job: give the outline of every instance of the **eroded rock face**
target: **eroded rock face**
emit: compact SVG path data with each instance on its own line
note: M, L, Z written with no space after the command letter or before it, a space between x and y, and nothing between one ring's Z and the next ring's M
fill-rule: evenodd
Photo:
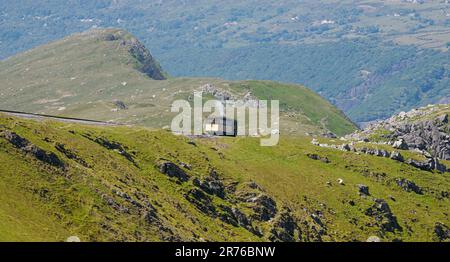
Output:
M374 218L376 222L376 223L380 228L383 231L389 232L393 232L397 230L402 232L402 229L398 223L396 217L395 217L386 201L382 199L374 199L375 202L372 207L368 208L365 213L365 214Z
M24 138L11 131L5 130L0 135L3 137L14 146L23 152L29 154L33 156L39 160L47 164L60 168L64 168L64 162L58 158L58 156L52 152L46 151L40 148Z

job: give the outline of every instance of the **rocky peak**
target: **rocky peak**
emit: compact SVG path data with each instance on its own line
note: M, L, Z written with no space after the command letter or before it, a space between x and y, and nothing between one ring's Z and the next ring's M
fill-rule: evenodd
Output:
M125 49L136 61L135 68L149 77L156 80L162 80L166 79L166 74L162 70L159 64L152 56L148 49L135 37L130 33L126 31L118 29L93 29L80 34L83 36L89 37L93 37L99 40L104 41L113 41L118 43L119 48Z

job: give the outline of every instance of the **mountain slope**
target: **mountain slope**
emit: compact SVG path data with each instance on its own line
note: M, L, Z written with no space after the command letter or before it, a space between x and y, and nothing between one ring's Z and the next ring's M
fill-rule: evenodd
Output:
M175 114L169 112L173 100L192 97L194 90L202 90L202 87L211 86L214 90L227 93L238 99L242 99L246 95L250 95L256 99L279 99L283 118L281 130L287 133L305 134L305 132L318 133L333 132L340 135L352 132L356 127L338 110L322 98L303 86L264 81L228 81L217 79L187 78L170 78L166 80L154 80L164 79L166 75L160 68L158 64L136 38L124 31L116 29L97 29L68 37L64 39L32 50L0 62L0 77L4 80L0 84L0 109L7 109L101 120L143 125L150 127L160 128L170 124L171 120ZM213 94L204 94L210 98Z
M97 127L48 121L25 120L0 114L0 190L0 237L0 241L35 240L63 241L70 236L77 236L83 241L352 241L365 241L371 236L376 236L383 241L449 241L448 230L450 220L447 213L450 206L448 189L450 185L448 173L428 172L392 159L316 146L310 143L310 138L282 138L278 147L260 148L258 138L187 138L173 135L166 131L155 131L134 127ZM404 157L422 158L414 153L400 150ZM333 140L322 139L321 143L333 143Z

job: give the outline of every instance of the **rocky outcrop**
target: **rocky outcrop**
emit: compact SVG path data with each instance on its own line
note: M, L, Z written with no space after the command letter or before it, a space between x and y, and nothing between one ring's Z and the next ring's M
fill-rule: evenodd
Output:
M402 232L402 229L398 223L396 217L395 217L386 201L382 199L375 199L373 205L365 211L366 215L375 218L375 224L379 226L382 232L393 232L397 230Z
M63 153L66 157L75 161L85 167L86 167L90 168L91 166L74 151L68 148L67 147L67 146L61 143L56 143L55 147L59 152Z
M313 154L309 153L308 152L307 157L314 160L319 160L325 163L330 163L330 160L326 157L322 157L316 154Z
M299 228L294 218L291 213L291 210L288 208L283 208L278 217L274 221L270 230L269 240L273 242L292 242L297 241L295 234L299 229Z
M404 178L397 178L395 181L397 185L407 192L413 192L417 194L422 194L422 188L418 186L412 181L408 180Z
M159 169L160 172L170 177L173 177L177 179L181 182L185 182L189 180L189 175L180 167L174 163L170 161L166 160L161 160L157 165Z
M369 140L373 139L374 135L382 133L381 137L395 148L406 150L418 150L430 155L430 157L441 159L450 160L450 129L448 115L450 109L450 105L435 105L412 110L408 112L402 112L386 120L377 122L369 125L363 130L347 136L348 139L357 140Z
M374 156L389 158L396 161L400 162L404 162L416 168L427 171L431 171L436 170L442 173L445 172L449 172L446 166L440 163L439 159L428 156L430 155L424 155L428 158L424 161L422 161L411 159L405 161L403 157L400 153L396 151L390 152L383 149L362 147L360 148L356 147L352 144L350 145L346 143L340 145L330 144L323 144L319 143L316 139L312 139L311 143L316 146L350 152L361 153ZM326 162L328 160L322 158L316 154L306 154L309 158Z
M225 196L225 187L221 180L220 180L218 175L216 171L215 170L211 170L209 174L205 179L201 180L197 178L193 179L193 184L199 187L208 194L215 195L223 199Z
M4 138L15 147L27 154L31 155L37 159L49 165L60 168L64 168L65 165L63 161L59 159L57 155L52 152L44 150L32 143L28 140L24 138L13 132L6 130L0 133L0 137Z
M425 171L429 171L436 170L441 172L445 172L447 171L447 167L440 163L438 159L436 158L428 158L428 159L424 161L420 161L412 159L409 159L405 162L408 164L412 166Z
M370 195L369 191L369 187L365 185L361 184L359 184L357 185L359 193L359 194L363 196L368 196Z
M436 237L438 241L443 242L450 242L450 228L445 225L445 224L438 222L435 225L434 232Z
M215 206L213 205L211 197L209 196L201 190L197 188L196 188L189 190L185 195L185 199L195 206L195 207L203 213L213 217L216 217L217 213L215 212L217 211Z
M277 205L274 199L264 192L261 187L255 184L251 183L246 183L243 188L236 193L237 199L245 203L249 208L253 210L252 218L261 221L268 221L275 217L277 213Z
M155 80L162 80L166 79L165 73L162 71L161 67L157 61L153 58L149 51L138 39L128 32L123 30L115 29L91 29L91 30L81 33L81 35L94 37L102 41L116 42L118 48L126 50L136 61L130 61L129 63L133 64L136 68L138 70L149 77Z

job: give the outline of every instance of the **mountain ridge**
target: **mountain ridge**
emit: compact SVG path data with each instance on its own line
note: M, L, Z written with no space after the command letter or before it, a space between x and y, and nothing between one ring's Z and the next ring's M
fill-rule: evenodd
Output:
M260 100L279 99L283 126L281 131L288 133L323 133L332 132L341 135L351 132L357 128L344 114L318 95L303 86L269 81L231 81L209 78L167 78L167 74L162 71L147 49L132 35L120 29L96 29L70 36L58 41L42 46L0 62L0 75L4 80L0 85L0 97L8 97L0 101L0 108L29 112L115 122L127 124L137 124L155 128L161 128L170 124L175 114L169 111L172 102L178 99L190 99L195 91L201 91L203 86L209 85L221 92L228 92L238 99L242 99L248 94ZM210 98L214 98L213 94L205 94ZM153 74L154 79L148 76Z

